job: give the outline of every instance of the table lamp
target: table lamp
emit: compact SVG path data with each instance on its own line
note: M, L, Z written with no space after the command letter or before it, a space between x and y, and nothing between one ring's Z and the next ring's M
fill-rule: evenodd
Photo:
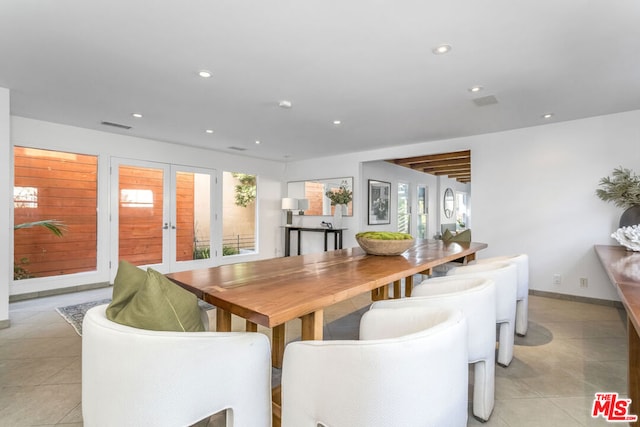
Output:
M287 211L287 220L286 224L288 225L292 225L292 222L293 214L292 210L298 209L298 200L294 198L283 198L282 201L282 209Z
M309 200L307 199L298 199L298 204L297 208L299 211L299 215L304 215L304 211L308 209L309 207Z

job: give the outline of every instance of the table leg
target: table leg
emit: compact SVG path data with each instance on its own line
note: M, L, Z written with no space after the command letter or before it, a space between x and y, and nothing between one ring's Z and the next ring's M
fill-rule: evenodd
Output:
M216 309L216 332L231 332L231 313L218 307Z
M290 256L290 238L291 232L290 228L286 228L285 226L285 251L284 256L286 257Z
M471 261L474 261L476 258L476 254L474 251L474 253L467 255L465 258L464 264L466 264Z
M342 230L339 230L338 233L338 249L342 249L343 247L343 234Z
M328 249L328 230L324 230L324 251L326 252Z
M281 386L277 386L272 389L272 427L281 427Z
M413 275L405 278L405 297L410 297L412 292L413 286Z
M401 282L400 280L396 280L393 284L393 297L394 299L398 299L401 298Z
M635 415L640 415L640 355L640 338L631 320L628 317L627 322L628 348L628 396L631 400L631 403L629 413Z
M285 324L281 324L273 327L272 330L272 337L271 341L272 351L272 366L276 368L282 368L283 355L284 351L285 343Z
M246 325L245 330L248 332L257 332L257 324L252 322L248 320L246 320Z
M297 247L297 254L300 255L301 253L301 230L298 230L297 232L298 236Z
M301 335L302 340L323 340L323 310L319 310L312 313L310 313L301 317L302 324L302 328Z
M371 293L371 297L373 301L388 299L388 285L384 285L384 286L372 290Z

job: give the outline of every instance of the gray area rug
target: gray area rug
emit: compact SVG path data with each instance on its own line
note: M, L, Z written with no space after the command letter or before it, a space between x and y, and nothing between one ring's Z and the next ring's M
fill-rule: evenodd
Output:
M89 309L99 305L111 303L111 299L102 299L100 300L56 308L56 310L74 329L82 337L82 324L85 314ZM198 302L199 306L207 310L213 309L215 307L201 300L200 300Z
M100 300L56 308L56 310L75 330L81 337L82 334L82 324L85 313L91 308L99 305L111 303L111 299L104 299Z

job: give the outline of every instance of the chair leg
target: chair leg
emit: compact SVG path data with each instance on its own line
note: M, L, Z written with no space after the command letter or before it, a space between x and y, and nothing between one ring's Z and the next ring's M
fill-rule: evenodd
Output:
M528 295L521 300L518 300L516 304L516 321L515 330L517 335L522 337L526 335L528 328Z
M515 326L513 322L505 322L500 324L499 333L499 342L497 363L504 367L508 367L512 360L513 356L513 351L515 330Z
M495 361L492 356L491 360L483 360L479 361L474 364L474 378L473 401L473 416L481 422L485 422L489 420L494 407L495 399Z

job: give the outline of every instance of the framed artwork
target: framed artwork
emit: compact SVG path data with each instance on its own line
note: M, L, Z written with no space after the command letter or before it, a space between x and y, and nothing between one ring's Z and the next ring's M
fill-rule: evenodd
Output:
M387 182L375 180L368 180L368 225L386 224L390 224L390 200L391 184Z

